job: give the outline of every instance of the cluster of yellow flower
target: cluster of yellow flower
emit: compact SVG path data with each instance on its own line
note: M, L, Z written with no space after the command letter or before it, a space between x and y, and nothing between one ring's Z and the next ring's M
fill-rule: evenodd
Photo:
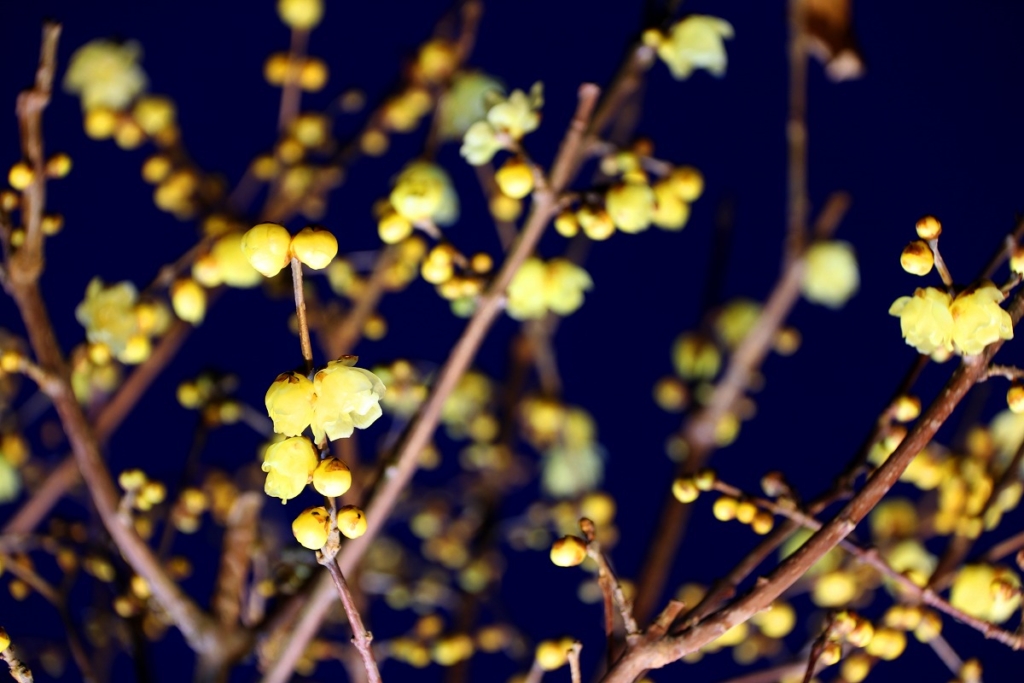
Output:
M999 304L1006 298L1004 292L990 281L981 281L959 292L955 297L946 291L932 287L917 288L913 295L898 298L889 309L889 314L900 318L902 334L908 345L938 361L946 360L954 352L967 356L977 355L995 341L1013 339L1013 329L1011 317ZM906 271L916 275L924 275L930 272L936 260L938 238L941 233L941 225L935 217L927 216L918 221L916 228L920 240L910 244L901 254L901 263Z
M582 306L585 292L592 288L593 283L588 273L582 268L566 259L558 258L545 262L535 256L527 259L516 273L509 286L506 310L509 315L517 320L540 319L550 312L562 316L571 314Z
M642 38L645 44L657 50L657 54L668 66L674 78L681 80L688 78L695 69L704 69L714 76L720 77L725 74L727 62L724 40L733 38L734 30L730 23L720 18L704 15L690 15L672 25L667 35L656 29L646 30Z
M703 194L704 178L698 169L688 166L679 167L665 172L665 176L652 184L643 166L651 150L648 142L640 142L631 150L627 150L605 157L601 164L603 173L610 176L620 176L619 180L604 192L603 205L586 200L575 210L565 210L556 217L554 227L564 237L571 238L581 231L589 238L596 241L608 239L618 230L625 233L634 234L648 229L652 224L663 229L673 231L681 230L689 219L690 205Z
M170 312L162 302L155 300L139 300L138 292L132 283L126 281L107 286L97 276L87 286L84 299L75 310L76 319L85 328L87 340L91 343L89 350L90 358L98 365L104 365L111 355L123 363L134 364L144 361L151 354L151 340L165 333L171 324Z
M394 244L406 238L411 234L414 227L419 227L431 232L437 226L449 226L459 218L459 201L449 176L440 165L426 161L413 161L406 165L396 178L394 185L386 203L380 203L374 208L378 218L378 233L385 243Z
M540 110L543 105L543 85L539 82L534 84L528 94L521 90L515 90L507 97L503 97L495 90L485 90L484 95L487 107L484 118L473 123L465 132L460 153L471 165L478 166L490 162L499 150L517 148L523 137L537 129L540 123Z
M476 652L497 653L506 650L511 657L520 654L523 648L522 639L509 625L497 623L480 627L475 634L456 632L444 633L444 619L437 614L429 614L416 621L409 636L402 636L383 642L382 646L390 658L403 662L417 668L424 668L432 662L444 667L450 667L468 659Z

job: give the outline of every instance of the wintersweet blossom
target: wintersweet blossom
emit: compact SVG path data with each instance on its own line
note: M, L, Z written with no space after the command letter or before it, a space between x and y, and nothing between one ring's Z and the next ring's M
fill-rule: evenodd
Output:
M951 298L949 294L936 288L916 288L913 297L904 296L896 300L889 309L889 314L900 318L902 334L907 344L913 347L921 354L931 354L939 350L951 352L953 348L952 344L954 321L950 310Z
M521 90L514 90L508 98L500 101L489 108L487 115L487 121L495 130L506 134L514 140L519 140L526 134L532 132L538 128L540 121L540 115L539 111L543 104L542 84L538 82L531 89L529 95Z
M964 566L958 573L953 583L950 595L950 604L972 616L997 623L1005 622L1014 614L1021 602L1021 596L1012 588L1020 588L1020 580L1014 571L1006 567L975 564ZM1003 583L1012 590L1006 591L1001 590L996 582Z
M389 198L392 206L397 213L413 223L430 220L440 225L450 225L457 220L459 212L458 198L448 175L441 167L434 163L423 161L414 161L406 166L398 176Z
M140 46L135 41L122 44L101 39L92 41L81 47L71 56L64 81L65 90L80 95L83 108L88 110L102 107L114 110L124 110L147 86L147 76L138 63L141 52Z
M809 247L806 254L806 269L802 285L802 293L807 300L834 309L841 308L858 290L860 281L857 261L852 246L847 242L831 240L817 242Z
M345 360L328 362L328 366L315 374L313 383L316 396L313 405L312 431L318 444L326 437L332 440L351 436L355 428L366 429L383 414L379 401L385 395L385 387L379 378L370 371L348 365Z
M505 94L501 85L495 78L481 72L458 72L453 76L450 88L440 104L439 132L444 139L451 139L461 137L466 133L473 123L480 122L486 117L488 93L499 96Z
M267 495L281 499L283 503L299 495L308 482L319 461L313 445L307 438L298 436L288 438L268 446L261 469L267 473L264 489Z
M125 281L106 287L99 278L93 278L87 287L84 300L78 305L75 311L76 318L85 329L87 339L94 344L98 343L106 345L113 355L119 357L124 354L130 341L139 334L138 318L135 314L135 307L137 299L137 290L131 282Z
M526 260L513 278L509 286L506 308L509 315L518 320L535 319L543 316L548 310L563 316L570 314L583 304L584 292L592 288L593 283L588 273L577 265L565 259L554 259L546 264L538 258L531 258Z
M500 141L494 128L487 121L476 121L466 131L463 138L463 143L460 149L460 153L470 165L478 166L487 163L492 159L496 152L504 148L504 143Z
M1000 339L1008 340L1013 338L1013 327L1010 315L998 305L1005 297L1001 290L988 281L958 295L949 308L953 319L952 340L957 349L965 355L978 355L990 344Z
M668 36L661 36L657 46L657 54L668 66L674 78L678 80L687 79L695 69L705 69L712 75L720 77L725 74L727 63L727 55L724 45L724 40L733 38L734 30L730 23L720 18L703 15L691 15L678 22L672 27Z
M288 436L298 436L309 426L313 419L314 385L308 378L296 372L281 373L271 385L265 396L265 406L272 421L274 432Z

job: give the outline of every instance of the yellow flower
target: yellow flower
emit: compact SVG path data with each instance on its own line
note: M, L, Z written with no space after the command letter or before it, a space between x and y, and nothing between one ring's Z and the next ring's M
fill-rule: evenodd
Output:
M993 284L987 282L967 290L957 296L950 306L950 312L953 320L952 341L959 351L965 355L978 355L990 344L1000 339L1008 340L1013 338L1012 320L1007 312L998 305L1005 298L1002 292Z
M998 583L1003 583L1013 587L1020 587L1020 582L1015 572L1008 568L1000 566L996 567L983 564L965 565L956 576L950 594L950 604L972 616L998 623L1004 622L1010 618L1019 606L1021 599L1019 594L1007 595L999 588Z
M931 354L938 350L952 351L952 342L954 322L950 310L951 298L947 293L935 288L917 288L912 297L901 297L895 301L889 309L889 314L900 318L902 334L908 344L923 354Z
M487 115L487 120L495 130L506 134L514 140L520 140L524 135L537 129L540 122L539 110L543 104L542 84L538 82L532 87L529 96L521 90L514 90L508 98L498 102L489 109Z
M308 482L319 461L312 443L306 437L290 437L267 447L262 469L267 475L265 483L265 491L267 495L280 498L285 502L299 495Z
M379 402L386 392L383 383L371 371L347 365L344 361L332 361L315 375L313 384L316 395L312 427L316 441L321 442L325 435L331 440L350 437L355 428L365 429L383 414Z
M136 96L143 92L147 84L146 75L137 62L142 51L138 43L132 42L122 44L100 39L92 41L81 47L71 56L64 80L64 89L80 96L83 108L87 110L103 107L118 111L126 108Z
M470 165L478 166L487 163L492 159L496 152L504 148L504 144L500 141L494 128L486 121L477 121L468 128L464 135L460 153Z
M75 312L76 318L85 328L87 338L90 342L106 345L112 354L119 358L124 355L130 340L139 333L138 321L135 311L137 292L133 284L126 281L106 287L99 278L94 278L87 287L85 298L77 307Z
M565 259L554 259L547 264L534 256L525 261L523 265L517 272L509 286L506 308L509 315L518 320L541 318L549 310L563 316L572 313L582 305L584 292L592 288L592 280L585 270Z
M415 224L420 221L431 220L440 225L449 225L457 221L459 210L458 198L447 173L438 165L424 161L414 161L406 166L397 178L389 199L396 212Z
M716 317L714 323L715 331L724 344L730 349L735 349L749 333L760 319L762 308L761 304L753 300L745 298L736 298L726 303Z
M320 23L324 10L323 0L278 0L277 9L279 16L283 23L294 29L301 30L310 30Z
M802 285L802 292L806 300L835 309L841 308L853 295L859 287L859 273L856 258L851 245L845 241L819 241L808 248L806 256L806 269Z
M546 302L544 292L547 268L541 259L531 257L524 262L513 278L508 288L508 296L506 308L509 315L518 320L532 319L542 317L546 311Z
M265 404L269 415L273 421L274 432L288 436L298 436L309 426L313 418L314 385L308 378L296 372L281 373L271 385L265 396Z
M605 197L606 210L617 228L625 233L637 233L647 229L652 221L655 207L655 193L646 182L625 182L613 186L607 193Z
M703 379L711 379L718 373L721 363L721 354L718 348L712 341L697 333L684 333L675 340L672 350L672 358L677 374L684 379L690 380Z
M591 289L593 285L592 280L587 271L566 259L557 258L550 261L547 266L547 274L546 293L547 307L552 311L563 316L570 314L581 307L584 299L583 293Z
M714 76L722 77L726 71L727 59L723 39L731 39L734 34L733 26L723 19L702 15L691 15L672 26L669 36L661 40L657 48L658 56L667 64L674 78L680 80L688 78L695 69L705 69Z
M242 249L242 233L231 233L220 238L215 242L210 252L219 278L223 283L236 288L249 288L257 286L262 280L262 276L249 262Z
M503 88L497 80L481 72L458 72L452 79L451 86L441 103L439 114L439 133L445 139L453 139L463 136L475 122L480 122L486 117L488 92L499 96L503 95Z
M261 223L248 230L243 236L240 245L243 252L250 264L258 271L266 277L273 277L289 264L290 258L291 235L283 226L273 223Z

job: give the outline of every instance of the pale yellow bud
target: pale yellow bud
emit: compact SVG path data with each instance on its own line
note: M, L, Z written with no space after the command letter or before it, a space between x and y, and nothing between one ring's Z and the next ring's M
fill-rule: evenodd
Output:
M586 543L578 537L569 535L556 540L552 545L550 552L550 559L556 566L565 567L578 566L587 556Z
M911 274L922 276L926 275L932 270L934 263L934 256L932 250L926 242L919 240L909 243L904 249L900 258L901 265L905 271Z
M933 216L928 215L918 220L915 227L918 235L922 240L929 240L936 239L940 236L942 229L940 221Z

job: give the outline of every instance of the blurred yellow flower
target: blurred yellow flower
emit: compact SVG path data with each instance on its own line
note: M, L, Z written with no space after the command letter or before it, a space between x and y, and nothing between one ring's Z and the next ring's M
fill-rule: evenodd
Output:
M447 173L437 164L424 161L414 161L407 165L398 176L389 198L392 205L396 212L411 222L430 220L439 225L450 225L457 220L459 212L458 198Z
M141 47L135 42L120 44L108 40L96 39L81 47L71 56L64 80L64 89L80 96L83 108L87 110L103 107L114 110L124 110L147 86L147 76L137 62L141 54Z
M1017 609L1021 601L1019 593L1001 590L998 583L1004 583L1009 587L1020 588L1020 580L1014 571L1006 567L975 564L964 566L957 574L950 593L950 603L955 607L972 616L997 623L1002 623L1009 619Z
M998 305L1005 297L998 287L987 282L959 294L949 307L953 322L952 333L952 340L957 349L965 355L976 355L981 353L986 346L1000 339L1008 340L1013 338L1013 327L1010 315Z
M674 78L680 80L688 78L694 70L703 68L713 75L719 77L725 74L727 63L727 56L723 40L733 38L734 30L730 23L720 18L703 15L690 15L671 27L668 37L662 36L657 47L657 54L668 66Z
M808 301L836 309L842 307L856 292L859 287L859 272L856 258L852 246L846 242L833 240L814 243L808 249L806 255L806 269L802 285L802 293Z
M589 275L584 269L565 259L554 259L546 264L535 256L526 261L513 278L508 289L507 311L510 316L519 320L533 319L541 317L549 310L563 316L570 314L582 306L584 292L592 288L593 284Z
M452 79L451 86L441 103L439 113L439 133L445 139L462 137L475 122L481 122L487 116L487 94L503 95L503 88L496 79L482 72L467 72L463 71L455 74Z
M91 343L105 344L113 355L120 358L125 354L129 341L139 333L138 321L135 311L137 296L137 290L131 282L125 281L106 287L99 278L94 278L87 287L84 300L76 307L75 314L78 321L85 329L87 338Z
M916 289L912 297L902 296L894 302L889 310L889 314L900 318L902 334L907 344L913 347L921 354L931 354L938 350L953 351L952 341L954 322L950 312L951 296L945 292L931 287Z
M316 373L313 383L316 396L313 405L312 427L315 439L318 444L326 437L332 440L350 437L355 428L365 429L383 414L379 402L385 393L385 387L378 377L366 369L348 366L344 361L332 361L323 369Z
M529 94L521 90L514 90L508 98L500 101L489 108L487 115L487 121L497 131L506 134L514 140L520 140L524 135L537 129L540 122L540 115L539 111L543 104L542 84L538 82L534 84Z

